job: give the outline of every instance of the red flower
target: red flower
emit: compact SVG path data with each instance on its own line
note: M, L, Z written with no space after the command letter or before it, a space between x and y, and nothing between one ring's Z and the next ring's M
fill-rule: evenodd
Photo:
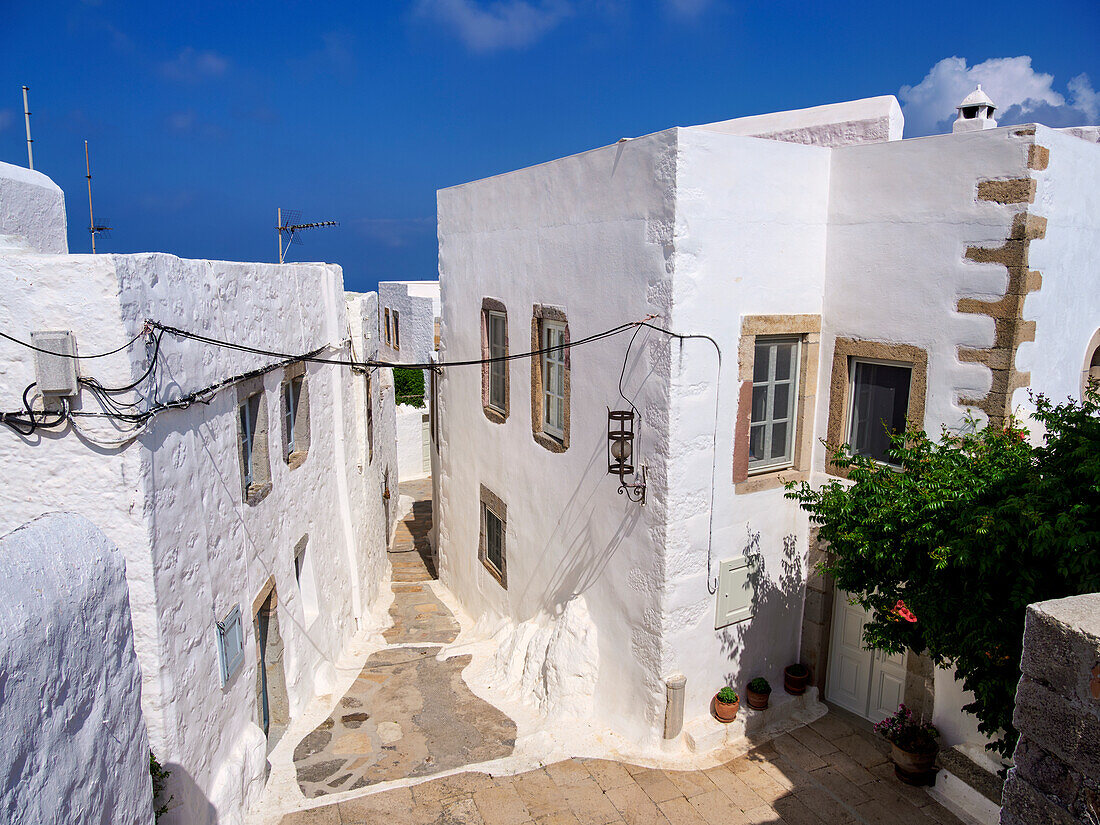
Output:
M905 620L911 623L916 623L917 618L913 612L907 608L903 600L899 599L896 604L892 612L896 616Z

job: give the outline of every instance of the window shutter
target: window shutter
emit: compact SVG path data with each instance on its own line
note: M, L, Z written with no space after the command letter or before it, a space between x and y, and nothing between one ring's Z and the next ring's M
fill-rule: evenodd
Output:
M755 575L759 569L757 563L745 555L736 559L722 562L720 568L715 625L717 629L751 618L753 614L756 595Z

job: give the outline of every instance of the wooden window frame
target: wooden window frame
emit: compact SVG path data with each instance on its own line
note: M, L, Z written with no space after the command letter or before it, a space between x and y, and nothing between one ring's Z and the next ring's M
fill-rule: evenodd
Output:
M531 408L533 437L537 444L552 452L561 453L568 449L570 440L571 398L571 357L569 324L565 309L535 303L532 314L531 351L543 350L544 330L548 324L561 328L563 333L562 365L564 394L562 400L562 411L563 425L560 431L547 431L545 424L545 384L547 361L543 353L531 359Z
M479 518L480 525L478 557L482 564L489 573L503 588L507 590L507 508L504 502L483 484L480 487ZM501 526L500 537L500 549L501 563L499 568L488 558L488 542L487 513L491 515L498 520Z
M503 409L492 403L492 364L482 363L481 385L482 405L484 416L490 421L497 424L504 424L510 414L510 377L509 362L505 360L502 364L504 401ZM492 357L491 332L491 320L494 316L504 318L504 354L508 355L509 347L507 310L503 302L493 298L483 298L481 310L481 351L483 359Z

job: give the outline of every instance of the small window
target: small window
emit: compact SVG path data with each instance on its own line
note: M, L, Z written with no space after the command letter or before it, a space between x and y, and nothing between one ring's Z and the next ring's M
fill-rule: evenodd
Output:
M303 608L303 617L307 628L319 616L319 609L316 579L312 555L309 551L308 544L308 536L303 536L296 546L294 559L295 573Z
M392 345L395 350L400 350L399 311L394 310L392 314L393 334L393 341Z
M566 359L565 348L566 340L564 323L544 320L542 324L541 361L543 384L543 411L542 430L560 441L564 438L566 407L565 380Z
M284 460L293 468L300 465L308 452L310 437L308 384L306 384L303 365L299 364L287 371L290 376L285 380L281 387L284 442Z
M507 588L506 535L506 507L502 500L482 485L481 490L481 523L479 549L479 557L483 564L503 587Z
M370 372L364 373L365 383L366 407L366 424L368 456L368 464L373 461L373 440L374 431L373 408L372 382Z
M852 359L850 367L851 382L849 410L850 414L847 440L853 454L865 456L886 464L897 466L897 461L887 453L891 448L891 435L904 432L906 425L912 373L912 366L886 362Z
M251 487L255 480L255 467L256 425L259 413L261 394L255 394L247 399L239 408L242 437L242 441L244 476L244 485L246 489Z
M271 475L268 457L268 416L262 388L262 379L256 378L238 385L238 418L239 458L243 499L250 504L257 504L271 489Z
M489 382L488 403L490 407L502 413L506 413L506 401L507 361L499 360L489 363ZM488 355L490 359L504 359L507 354L506 315L501 312L489 311L487 315L488 327Z
M391 327L390 312L389 308L384 308L384 337L386 345L390 345L392 340L391 335Z
M238 604L230 612L223 621L216 622L216 626L220 668L222 685L224 686L240 667L243 661L243 631L240 608Z
M773 470L792 465L797 405L800 348L800 340L796 337L775 338L757 337L755 341L749 451L749 471Z
M964 119L974 119L978 117L979 106L967 106L962 109Z

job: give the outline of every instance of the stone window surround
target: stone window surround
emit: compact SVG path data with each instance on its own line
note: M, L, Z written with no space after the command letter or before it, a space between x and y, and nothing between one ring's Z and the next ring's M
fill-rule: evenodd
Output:
M311 441L311 427L308 382L303 361L286 366L279 390L283 439L283 457L290 470L294 470L304 462L308 454ZM289 443L289 435L287 431L286 410L286 387L291 381L301 378L301 387L295 419L294 432L296 449L291 453L287 452L286 447Z
M400 349L399 312L396 310L386 310L391 313L392 327L393 325L392 336L392 343L391 345L394 350L399 351Z
M490 405L490 375L491 365L482 363L481 378L481 389L482 407L485 417L493 423L502 424L507 420L510 409L510 385L509 362L504 361L504 412ZM481 313L481 358L490 358L489 337L489 312L495 312L503 314L505 318L505 354L509 352L509 343L507 310L505 304L497 299L486 297L482 300Z
M821 315L747 315L742 317L738 365L739 393L734 438L733 477L735 495L779 488L788 482L808 479L813 447L812 441L820 342ZM801 340L792 462L790 466L749 473L749 437L750 433L753 374L756 337L799 336Z
M507 548L506 544L507 524L507 509L505 503L494 493L481 483L480 488L479 517L479 536L478 557L482 564L492 577L506 590L507 586ZM487 538L485 528L485 519L482 511L486 509L490 510L502 523L501 546L501 569L498 571L487 558Z
M235 409L235 426L237 431L239 468L243 500L250 506L254 506L263 500L270 492L272 488L269 454L269 421L266 396L264 391L263 376L257 376L237 383L237 405ZM260 395L259 408L255 424L252 448L253 482L249 485L245 486L244 445L244 435L240 413L240 407L256 394Z
M829 474L845 478L849 477L847 469L836 466L830 459L828 451L846 443L850 415L849 404L851 378L849 365L852 358L889 362L908 366L912 369L907 417L907 421L923 427L927 384L928 355L926 350L907 344L836 337L834 347L829 399L829 409L826 448L825 469Z
M542 427L543 415L543 395L542 356L533 356L531 360L531 395L532 431L535 442L551 452L562 453L568 449L570 437L571 393L571 351L569 347L570 333L567 316L564 308L534 303L532 310L531 339L531 351L535 352L542 349L542 321L546 320L562 323L565 327L564 338L566 346L564 350L564 410L563 435L560 440L543 431Z
M391 333L390 310L387 306L384 310L384 340L387 346L391 346Z

